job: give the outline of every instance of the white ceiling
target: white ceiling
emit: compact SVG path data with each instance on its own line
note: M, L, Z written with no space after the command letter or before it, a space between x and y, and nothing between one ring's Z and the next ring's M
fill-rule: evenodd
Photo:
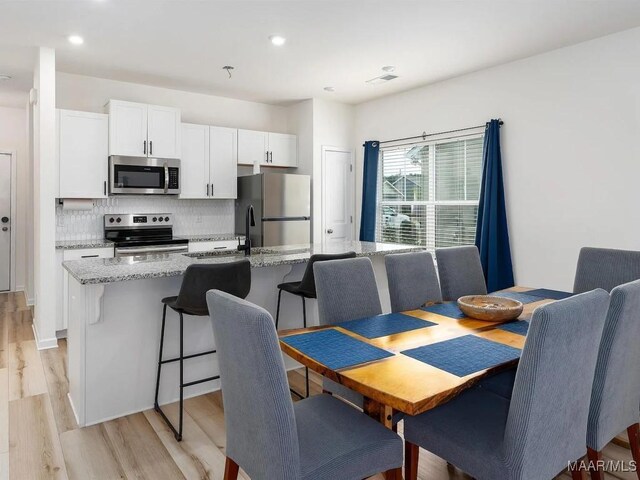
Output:
M33 50L25 47L47 46L56 48L58 70L68 72L270 103L284 103L311 97L328 98L350 103L356 103L579 42L640 25L640 0L529 0L442 0L438 1L374 0L221 1L213 0L88 0L62 1L0 0L0 73L14 73L17 79L0 83L0 102L9 89L27 89L30 79L27 65ZM394 65L400 78L376 87L364 82L381 74L383 65ZM288 38L284 47L274 47L267 38L276 32ZM86 40L83 46L71 46L65 38L70 34L79 34ZM225 65L235 66L232 80L221 68ZM324 86L335 86L335 93L324 92Z

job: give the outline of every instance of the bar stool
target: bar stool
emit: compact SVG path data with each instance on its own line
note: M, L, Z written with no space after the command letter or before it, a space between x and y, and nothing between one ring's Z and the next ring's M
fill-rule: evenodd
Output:
M277 287L279 290L276 316L275 325L278 330L280 308L282 292L285 291L294 295L301 297L303 310L303 328L307 327L305 298L309 298L316 299L316 289L313 268L314 263L322 261L346 259L356 257L356 253L352 251L340 254L315 254L310 257L301 281L281 283ZM309 396L309 381L308 368L305 368L306 390L306 394L304 397L299 393L292 389L290 389L292 393L301 398L305 398Z
M213 289L220 290L244 299L249 293L251 286L251 273L249 259L221 264L202 264L190 265L185 271L179 294L175 296L163 298L163 311L154 407L171 429L177 441L182 441L183 417L183 392L184 388L220 378L217 375L185 383L183 377L184 370L183 366L184 360L215 353L215 349L194 354L184 355L183 328L183 315L204 316L209 316L206 299L206 292ZM158 399L162 365L179 361L179 386L180 390L179 403L179 425L177 430L159 406ZM167 306L179 314L179 356L171 359L163 359L163 349Z

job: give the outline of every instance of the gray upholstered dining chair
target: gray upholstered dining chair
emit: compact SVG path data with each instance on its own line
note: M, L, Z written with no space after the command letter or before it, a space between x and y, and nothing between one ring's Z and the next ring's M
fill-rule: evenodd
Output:
M442 296L445 301L454 301L462 296L469 295L482 295L487 293L486 284L478 250L476 246L461 246L436 249L435 253L438 269Z
M366 415L327 395L312 396L294 404L291 399L283 360L273 319L267 311L246 301L217 290L207 292L207 301L214 333L217 340L227 440L224 480L236 480L240 466L253 480L336 479L361 479L386 470L391 478L400 478L402 461L402 441L397 435Z
M576 271L573 293L580 293L597 288L601 288L609 292L616 286L640 279L640 251L634 251L604 248L584 247L580 250Z
M639 417L640 391L640 350L637 343L640 338L640 280L617 286L612 290L609 310L598 352L598 358L591 396L591 401L587 432L588 459L594 462L602 459L601 451L611 440L626 429L628 432L631 449L635 462L640 465ZM594 480L605 479L602 471L596 470L591 472Z
M320 325L330 325L350 320L378 315L382 313L381 305L373 266L370 259L365 257L351 259L326 261L314 264L314 270L319 318ZM325 377L323 381L323 390L341 397L357 406L362 408L364 401L362 395L336 382Z
M599 289L539 307L534 312L516 375L512 398L507 399L483 389L469 389L448 403L415 417L405 417L404 423L406 479L415 480L417 472L418 445L443 458L479 480L488 479L548 480L567 468L568 462L580 459L587 453L585 443L591 386L593 382L599 344L610 298L604 290ZM573 474L575 478L581 478L582 474L576 470Z
M392 312L398 312L417 309L429 302L441 302L442 298L438 278L432 256L428 251L403 253L385 255L385 261Z

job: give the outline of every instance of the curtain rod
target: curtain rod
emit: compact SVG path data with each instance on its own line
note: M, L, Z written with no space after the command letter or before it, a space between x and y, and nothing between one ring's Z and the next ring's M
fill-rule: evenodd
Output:
M460 132L464 131L473 130L487 126L489 122L488 122L483 125L479 125L475 126L452 130L428 134L424 131L421 135L395 139L392 140L380 141L379 144L393 143L402 141L418 139L426 140L427 137L437 136L447 134ZM501 120L499 120L499 125L503 125L505 123Z

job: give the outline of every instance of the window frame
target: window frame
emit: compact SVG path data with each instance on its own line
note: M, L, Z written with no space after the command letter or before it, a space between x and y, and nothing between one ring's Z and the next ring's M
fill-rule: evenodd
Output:
M386 242L382 240L380 231L382 208L387 205L392 207L411 206L424 206L426 211L425 219L432 218L435 226L436 218L436 206L474 206L479 207L479 200L441 200L436 200L436 145L477 139L484 139L485 133L484 128L482 132L458 136L451 138L445 138L392 145L380 148L378 158L378 172L376 200L376 223L375 238L377 243L399 243L397 242ZM429 146L429 170L428 193L429 200L417 201L383 200L383 181L384 165L383 156L384 150L399 149L409 149L418 146ZM436 247L436 229L426 228L424 249L433 252ZM464 196L467 197L467 152L465 148L463 171L464 171ZM481 168L480 182L482 182L482 161ZM480 184L479 198L482 188ZM400 243L404 245L414 245L412 244Z

